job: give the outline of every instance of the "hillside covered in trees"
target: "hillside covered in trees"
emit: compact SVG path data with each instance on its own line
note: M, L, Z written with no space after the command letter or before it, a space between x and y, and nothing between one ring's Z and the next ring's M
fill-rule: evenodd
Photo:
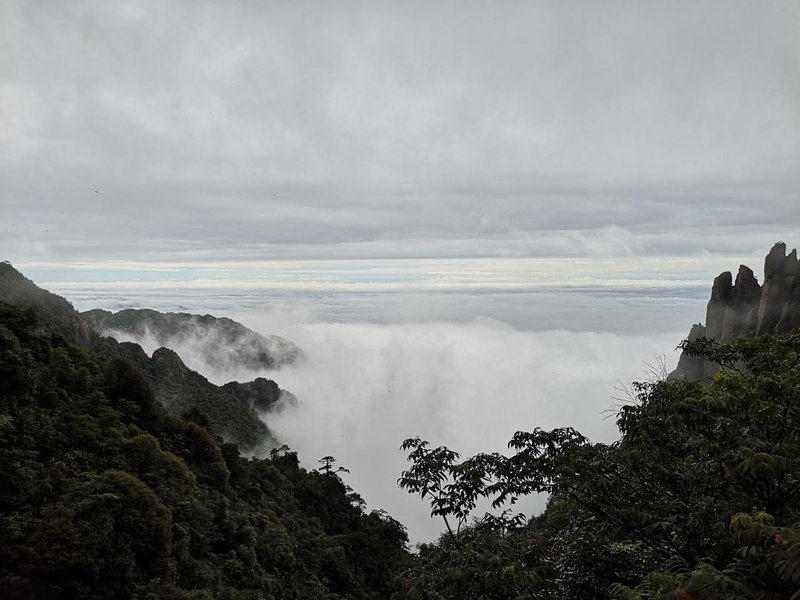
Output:
M114 338L102 335L92 326L98 322L95 311L88 312L95 317L88 319L76 311L68 301L37 286L6 262L0 262L0 300L24 308L34 310L39 330L55 334L105 359L119 359L135 367L147 380L157 400L169 412L179 415L194 411L202 413L213 433L236 445L245 453L264 453L271 447L280 445L258 414L281 408L282 393L278 385L263 379L248 384L232 382L225 386L214 385L199 373L187 367L175 351L167 347L158 348L149 357L137 343L119 342ZM260 340L252 341L255 333L232 321L211 319L205 323L213 339L218 340L241 334L245 336L242 353L253 357L261 354ZM193 315L184 315L175 331L182 331L191 326ZM174 330L163 330L154 324L152 331L159 331L169 339ZM134 310L135 323L143 323ZM113 322L121 328L123 320ZM148 319L142 327L150 327ZM124 317L129 313L116 313ZM142 311L147 317L151 312ZM285 399L292 400L288 394Z
M149 309L125 309L114 313L98 308L81 313L81 317L95 330L102 334L116 337L120 334L127 334L135 338L151 337L159 346L173 349L191 341L200 360L212 369L222 370L235 368L255 371L276 368L302 358L302 351L290 341L275 335L264 336L228 318L184 313L165 313Z
M136 598L305 598L385 598L390 594L393 578L408 562L405 528L382 512L366 512L358 495L349 491L332 468L309 472L299 466L296 454L283 447L272 452L269 459L245 459L234 446L208 432L201 411L190 411L186 418L167 412L156 399L147 380L136 367L120 358L104 358L39 327L35 311L0 303L0 597L11 599Z
M716 362L723 367L711 382L672 380L635 385L635 400L618 412L619 440L611 444L592 443L574 429L518 431L510 441L511 455L481 454L465 458L445 447L431 447L426 441L411 437L404 445L412 466L400 477L400 485L430 503L433 514L443 517L448 531L435 543L424 546L406 577L406 598L567 599L581 598L792 599L800 597L800 332L777 337L767 336L722 344L706 339L684 344L685 353ZM545 513L530 520L512 511L517 498L539 492L551 494ZM502 515L471 519L478 498L491 499Z

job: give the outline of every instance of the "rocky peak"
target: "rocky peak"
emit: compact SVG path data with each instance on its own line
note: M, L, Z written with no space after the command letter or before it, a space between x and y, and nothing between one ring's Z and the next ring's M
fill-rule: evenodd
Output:
M772 248L765 259L765 267L764 265L765 278L771 278L782 273L786 259L786 244L783 242L777 242ZM796 250L792 252L796 254Z
M757 322L756 335L761 335L786 332L800 325L800 280L798 276L800 269L798 262L796 248L786 256L786 245L782 242L775 244L765 259L765 279L762 291L762 301L759 307Z
M734 284L731 272L724 272L715 279L712 287L711 298L707 306L706 321L706 336L716 339L721 340L752 336L755 332L758 309L761 295L761 288L752 270L744 265L740 265Z
M794 248L787 256L785 243L777 242L765 257L763 286L759 284L752 270L741 264L734 282L731 272L721 273L713 282L710 299L707 306L705 327L702 333L696 324L688 337L693 340L702 335L720 341L764 335L785 333L800 326L800 263ZM674 375L694 379L713 376L717 368L712 365L700 365L688 357L682 356Z
M732 292L732 298L742 302L748 302L760 299L761 292L761 288L752 270L748 267L744 265L740 265Z

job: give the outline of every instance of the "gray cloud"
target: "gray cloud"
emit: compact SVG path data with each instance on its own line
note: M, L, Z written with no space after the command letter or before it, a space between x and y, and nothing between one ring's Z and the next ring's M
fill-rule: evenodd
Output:
M610 226L625 234L607 252L662 253L652 236L665 231L687 240L685 251L712 250L702 233L707 226L729 228L720 235L731 243L772 228L800 234L800 39L796 36L800 7L789 1L676 3L608 2L481 3L161 2L9 2L4 3L0 44L3 148L0 152L2 255L20 261L56 256L71 259L231 256L246 257L268 250L291 256L347 256L354 243L361 252L403 256L413 242L427 248L426 254L564 254L569 230L601 238ZM548 245L524 240L542 236L555 241Z

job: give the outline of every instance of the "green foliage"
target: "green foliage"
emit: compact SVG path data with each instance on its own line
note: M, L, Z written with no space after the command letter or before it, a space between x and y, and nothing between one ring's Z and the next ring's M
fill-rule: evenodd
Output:
M716 362L722 367L712 382L665 381L635 385L636 402L622 408L617 418L621 436L613 445L592 444L571 429L519 432L510 440L511 455L481 454L464 459L445 447L430 449L428 443L416 438L404 442L412 465L399 479L400 486L430 502L433 514L455 518L459 526L423 552L408 574L401 597L446 598L455 572L480 572L492 578L496 573L495 557L515 566L515 572L534 572L539 579L521 578L497 597L472 585L464 597L605 598L756 598L789 599L800 587L800 548L797 541L800 511L800 333L776 337L762 337L720 345L706 339L684 344L684 352ZM479 498L490 499L496 509L514 503L520 496L545 491L552 495L545 514L526 522L503 515L495 528L464 527ZM485 555L484 550L503 542L510 544Z
M548 598L553 591L550 568L538 555L537 539L531 537L523 527L511 529L490 518L483 518L460 529L457 534L445 534L436 543L421 545L415 565L406 571L399 580L401 591L396 596L403 598L434 598L438 600L459 600L465 598L479 598L483 600L498 600L532 598Z
M127 365L144 375L159 402L174 414L187 416L226 440L234 443L251 453L258 453L272 438L270 431L249 403L240 398L234 393L246 384L231 384L221 387L214 385L201 375L185 366L176 353L166 348L156 349L151 358L147 356L138 345L129 343L117 343L109 338L103 338L103 343L97 349L97 353Z
M63 298L40 288L16 270L8 263L4 261L0 263L0 304L9 307L10 311L3 309L4 314L0 315L4 323L13 330L8 319L30 320L35 313L38 326L44 330L55 333L65 339L72 340L76 338L81 320L70 303ZM18 307L26 307L21 312ZM16 313L18 316L11 316L10 313Z
M62 349L66 352L45 359L52 362L51 375L81 377L82 373L72 373L69 341L117 363L108 366L112 380L114 369L119 369L120 385L125 385L125 368L136 371L136 377L127 384L141 381L140 373L144 375L158 402L179 416L195 410L205 415L208 427L212 432L254 454L262 453L275 440L256 412L270 409L282 396L275 383L262 379L247 383L234 382L219 388L197 373L187 368L173 351L161 347L149 358L138 344L118 343L114 339L98 335L91 325L100 329L117 324L106 322L121 319L118 329L132 328L142 335L152 324L153 334L163 333L162 345L169 346L171 341L184 343L198 333L207 340L200 348L210 365L224 355L233 367L247 363L254 369L276 364L277 358L263 354L267 348L279 348L282 359L293 360L301 355L299 349L285 339L274 337L267 339L228 319L184 314L167 315L153 311L121 311L115 315L102 310L79 314L65 299L38 287L6 262L0 262L0 307L0 319L26 347L44 352ZM14 367L16 352L4 353L0 349L0 388L26 384L14 378L22 371ZM30 337L29 332L50 334L54 338L46 341L46 336ZM29 326L35 319L36 327Z
M306 471L287 447L279 448L267 460L243 459L235 445L224 443L199 424L164 412L140 371L119 357L104 358L37 330L32 314L0 303L0 597L7 599L137 598L158 599L376 599L390 596L393 578L409 563L406 532L399 523L380 513L367 513L331 467L328 472Z

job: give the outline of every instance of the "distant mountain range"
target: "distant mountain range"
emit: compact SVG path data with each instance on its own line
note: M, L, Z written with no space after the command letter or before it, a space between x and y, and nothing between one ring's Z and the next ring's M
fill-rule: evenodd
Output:
M187 314L160 313L152 310L126 310L116 313L100 310L79 313L63 298L40 288L5 261L0 266L0 301L33 310L40 329L53 333L107 358L120 358L133 365L146 377L159 401L170 411L180 416L189 414L207 422L209 429L227 441L235 443L245 452L263 451L280 445L258 414L280 409L286 402L294 402L294 396L280 389L274 381L262 378L247 383L231 382L223 386L214 385L202 375L190 369L171 347L190 337L209 364L225 367L236 365L253 370L272 368L298 359L303 354L293 343L276 336L262 336L231 319ZM150 356L136 343L119 341L107 335L115 332L152 337L163 345Z

